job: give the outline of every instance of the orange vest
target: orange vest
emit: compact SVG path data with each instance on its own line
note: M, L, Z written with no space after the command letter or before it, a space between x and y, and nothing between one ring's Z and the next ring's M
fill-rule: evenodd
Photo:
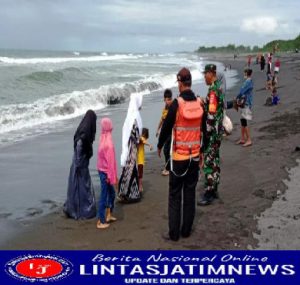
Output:
M201 130L201 125L203 113L203 108L201 105L200 97L193 101L186 101L182 98L178 96L178 107L175 124L173 130L173 147L172 160L186 160L192 157L200 156Z

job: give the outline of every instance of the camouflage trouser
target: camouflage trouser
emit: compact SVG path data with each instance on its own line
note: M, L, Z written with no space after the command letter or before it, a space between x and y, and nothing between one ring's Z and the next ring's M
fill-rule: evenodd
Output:
M204 164L203 171L205 176L204 177L204 182L205 192L210 191L210 193L216 192L218 190L218 186L220 181L220 153L221 139L216 139L209 143L204 153Z

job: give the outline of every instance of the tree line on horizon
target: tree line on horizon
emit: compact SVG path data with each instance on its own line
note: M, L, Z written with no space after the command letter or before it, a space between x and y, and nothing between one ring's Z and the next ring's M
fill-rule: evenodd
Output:
M218 47L214 46L209 47L201 46L196 50L196 52L209 53L217 52L226 53L245 53L264 52L268 52L281 51L279 52L293 51L297 49L299 50L300 48L300 33L295 39L289 40L275 40L267 43L262 47L260 47L256 45L252 47L250 46L239 45L237 46L233 44L229 44L226 46L222 46Z

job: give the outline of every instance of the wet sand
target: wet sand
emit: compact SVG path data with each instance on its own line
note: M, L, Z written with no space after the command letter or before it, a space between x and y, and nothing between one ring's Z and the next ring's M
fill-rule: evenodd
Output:
M144 195L141 203L126 205L116 203L115 215L119 220L106 230L96 230L96 219L85 221L76 221L65 218L60 206L46 199L44 204L52 209L53 213L35 219L10 221L7 217L0 217L2 226L1 235L7 235L0 249L186 249L259 249L277 248L300 249L299 232L290 230L286 235L287 224L295 228L295 219L300 213L299 207L290 207L291 203L300 198L299 188L295 182L299 176L299 166L289 175L288 169L296 166L296 159L300 157L299 152L294 152L295 147L300 144L300 101L299 97L300 79L300 55L282 55L278 89L281 99L280 105L272 107L263 106L269 91L264 90L266 73L259 72L259 65L253 65L255 86L254 109L254 119L251 125L253 146L246 148L233 144L239 138L239 115L233 110L227 111L236 126L233 134L223 140L221 152L221 171L220 199L208 207L197 207L193 233L190 238L181 239L177 242L167 242L162 239L161 234L167 231L167 214L168 178L159 175L164 162L153 153L147 156L144 177ZM143 111L144 125L152 126L157 124L157 117L161 110L160 99L148 98L154 101L151 109L146 107ZM213 60L221 61L242 73L247 58L235 59L217 56ZM227 98L231 98L237 94L241 81L235 87L228 91ZM96 161L91 161L91 174L95 183L99 183L94 167ZM66 161L71 161L71 153L62 152L62 158ZM200 179L197 188L198 198L204 181ZM151 130L151 142L155 143L154 134L155 130ZM69 164L65 162L64 171L68 172ZM276 235L269 231L276 228ZM52 134L54 140L60 134ZM291 179L288 185L285 179ZM71 138L73 130L69 130ZM125 108L119 111L125 113ZM288 196L291 190L293 196ZM279 201L282 205L279 209Z

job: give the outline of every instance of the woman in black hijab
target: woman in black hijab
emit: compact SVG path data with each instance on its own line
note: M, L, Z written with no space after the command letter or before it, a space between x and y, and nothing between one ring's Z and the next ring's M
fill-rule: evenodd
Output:
M96 216L96 208L95 195L88 167L89 165L89 161L93 154L93 149L92 145L95 138L97 117L94 111L88 110L78 127L74 136L74 152L72 164L70 170L68 185L67 199L64 205L64 211L67 216L74 219L88 219Z

